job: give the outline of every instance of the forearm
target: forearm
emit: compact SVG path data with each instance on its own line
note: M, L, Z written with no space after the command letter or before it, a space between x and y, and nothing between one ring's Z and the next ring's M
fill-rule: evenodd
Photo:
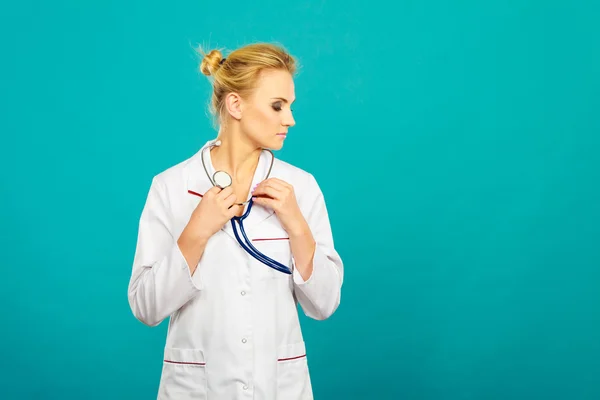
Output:
M189 301L200 289L192 279L183 255L178 247L173 243L160 260L146 261L142 255L135 263L134 270L129 287L129 302L134 315L141 321L150 326L156 326L165 318Z
M306 315L317 320L322 320L327 318L333 314L337 308L340 302L342 279L342 271L343 265L339 257L333 248L321 246L317 246L314 253L311 264L311 272L306 279L297 268L294 272L295 293Z
M344 267L341 259L335 248L328 216L323 196L319 194L313 201L311 205L306 207L303 220L307 226L305 232L309 232L313 241L313 246L309 252L306 244L309 240L307 233L301 236L306 239L295 240L299 243L305 243L305 245L299 244L293 246L299 248L304 247L305 251L299 250L294 254L294 262L296 266L293 277L295 294L306 315L317 320L327 319L334 313L340 303ZM293 231L288 231L290 237L294 237ZM315 186L315 191L319 192L318 186Z
M208 241L201 240L204 231L187 227L177 242L173 227L174 218L165 198L165 187L157 179L153 180L140 220L137 244L128 291L129 303L135 317L149 326L156 326L164 319L183 306L201 290L198 280L192 277Z
M202 236L192 235L186 228L182 233L177 242L181 252L183 255L189 268L191 276L193 275L204 252L208 239Z
M290 230L289 234L291 251L293 255L297 271L306 282L312 274L313 270L313 260L316 247L316 243L309 226L304 220L296 230Z

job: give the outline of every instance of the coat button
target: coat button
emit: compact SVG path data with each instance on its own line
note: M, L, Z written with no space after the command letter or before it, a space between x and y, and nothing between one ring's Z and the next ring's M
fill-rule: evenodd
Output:
M242 340L242 343L246 343L247 341L246 337L245 339L244 337Z
M243 388L245 390L249 389L248 388L248 386L244 385Z
M245 291L241 291L241 295L243 296L247 293Z

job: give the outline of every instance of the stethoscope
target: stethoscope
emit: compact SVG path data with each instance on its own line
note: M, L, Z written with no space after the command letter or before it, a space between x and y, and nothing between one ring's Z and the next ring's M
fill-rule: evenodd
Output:
M248 204L247 209L242 216L232 218L231 222L236 239L240 245L246 252L259 261L276 270L288 274L292 274L290 268L267 256L262 253L252 245L246 234L243 224L243 220L247 218L252 208L253 200L251 195L249 200L236 204L242 206ZM223 189L232 184L232 178L226 171L217 171L211 176L206 166L204 159L204 151L209 150L221 144L220 140L217 140L204 148L201 155L202 164L207 175L213 186L217 186ZM271 162L265 180L269 178L273 165L275 157L272 151L268 149L262 149L268 151L271 155ZM241 239L236 226L238 221L241 234L244 240Z

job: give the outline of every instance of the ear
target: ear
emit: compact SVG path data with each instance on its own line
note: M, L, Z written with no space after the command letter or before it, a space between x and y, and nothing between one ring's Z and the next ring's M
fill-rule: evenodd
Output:
M225 105L228 112L231 117L237 120L241 119L242 111L242 100L240 95L236 93L230 93L226 95L225 101Z

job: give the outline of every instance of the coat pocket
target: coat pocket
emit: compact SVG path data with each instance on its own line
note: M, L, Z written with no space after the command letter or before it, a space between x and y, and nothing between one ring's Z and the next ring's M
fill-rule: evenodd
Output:
M301 400L312 399L312 390L305 348L305 343L303 341L292 344L283 345L278 348L277 373L277 399Z
M164 353L164 358L159 393L159 398L164 399L203 400L207 399L207 384L205 368L205 363L203 351L198 349L172 348L166 347Z
M290 244L288 237L284 230L284 234L269 234L258 237L252 239L252 245L263 254L291 270L292 268L292 256ZM290 278L290 275L275 269L263 263L253 259L253 266L259 279Z

